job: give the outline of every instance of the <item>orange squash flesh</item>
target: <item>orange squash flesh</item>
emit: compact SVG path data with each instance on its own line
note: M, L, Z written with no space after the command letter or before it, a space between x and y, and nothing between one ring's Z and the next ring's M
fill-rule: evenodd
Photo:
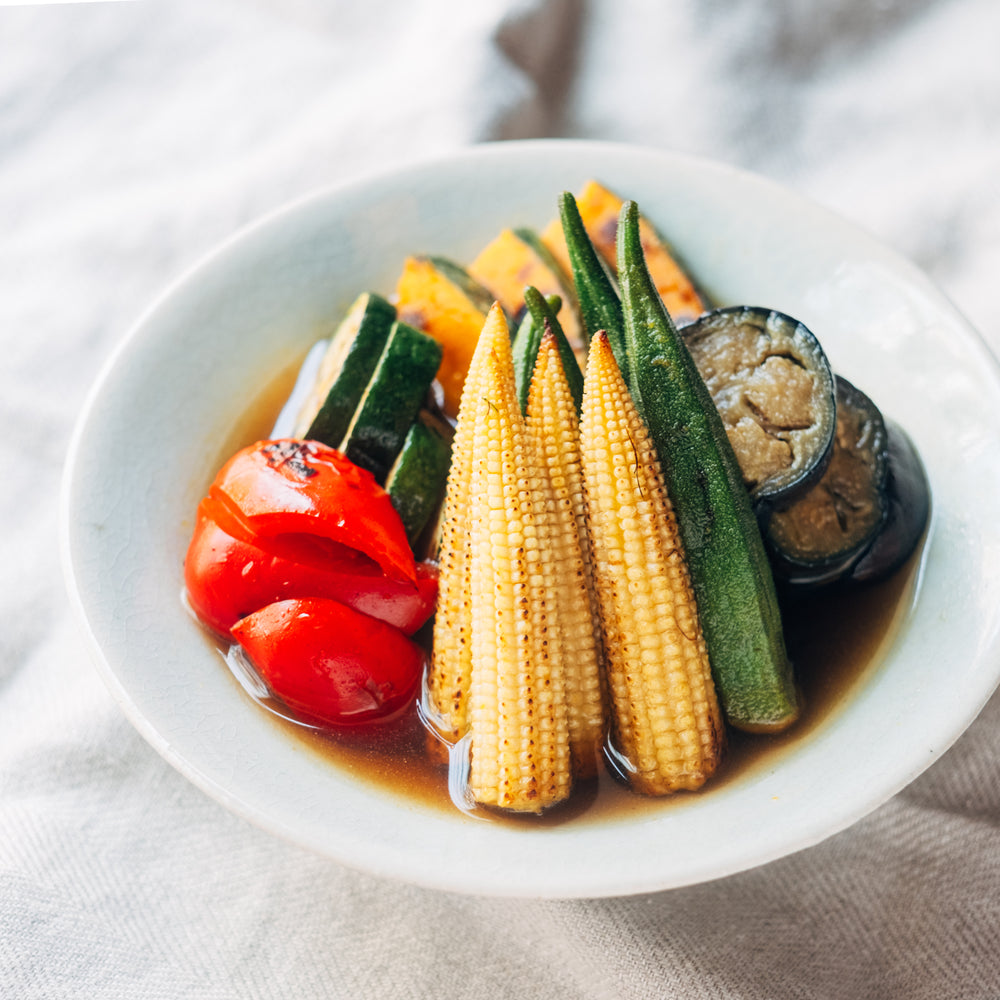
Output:
M443 388L445 412L451 416L457 415L463 385L479 335L487 315L459 285L454 282L427 257L411 256L406 259L397 284L395 302L399 319L431 336L442 345L443 354L437 377Z
M468 268L469 274L494 294L504 310L516 323L525 308L524 291L526 286L533 286L544 296L559 295L563 302L557 316L561 327L571 345L575 347L582 345L582 330L575 306L572 284L567 277L556 273L529 242L511 229L505 229L484 248Z

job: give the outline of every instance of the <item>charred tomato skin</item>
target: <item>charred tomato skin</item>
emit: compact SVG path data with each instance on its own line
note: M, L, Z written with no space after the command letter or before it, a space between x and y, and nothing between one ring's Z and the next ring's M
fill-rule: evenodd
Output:
M357 466L339 451L319 442L295 439L263 440L238 452L224 464L209 489L208 498L224 508L251 538L262 538L291 533L308 534L326 538L355 549L374 559L388 576L402 580L415 581L414 559L404 528L388 494L369 472Z

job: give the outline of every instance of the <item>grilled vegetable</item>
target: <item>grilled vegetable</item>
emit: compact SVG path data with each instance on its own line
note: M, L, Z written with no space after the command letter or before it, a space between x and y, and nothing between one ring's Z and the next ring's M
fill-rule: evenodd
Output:
M339 447L356 408L375 369L389 336L389 332L396 315L394 307L375 293L365 293L357 298L335 332L322 358L313 387L299 411L291 436L320 441L333 447Z
M531 384L527 410L527 429L533 448L543 464L551 492L552 542L545 561L556 589L548 620L561 630L563 663L574 775L582 778L595 775L605 732L605 716L601 669L601 627L594 595L581 463L577 400L564 371L564 361L557 337L549 330L543 335ZM573 354L569 355L570 364L578 371Z
M441 257L416 256L407 258L397 284L396 295L399 319L429 334L442 345L443 355L438 375L444 394L445 411L451 418L457 414L463 384L480 332L494 297L475 281L458 265Z
M398 455L386 478L385 487L404 525L412 548L416 543L443 496L450 463L450 431L443 421L434 419L428 411L421 411L409 430Z
M786 507L821 476L831 455L836 426L835 382L827 358L815 336L800 322L774 310L737 306L708 312L680 331L719 412L743 474L743 478L759 517L772 509Z
M882 528L867 551L853 567L850 573L850 580L855 583L870 583L883 579L899 568L914 551L926 527L930 512L930 491L926 473L918 453L908 435L896 423L886 420L888 439L888 468L886 488L887 514Z
M392 626L329 598L300 598L271 603L237 622L231 631L274 694L309 722L340 727L384 722L396 716L414 700L425 656L421 647Z
M259 538L248 533L222 504L205 497L199 504L195 529L184 562L185 593L190 606L204 625L224 637L238 620L272 603L290 598L329 597L411 634L418 630L433 613L437 592L437 571L430 563L416 563L415 581L388 578L376 562L355 549L328 539L321 540L298 531Z
M576 202L571 194L564 192L559 201L561 225L575 288L588 341L601 329L607 333L620 370L627 385L630 378L630 365L624 337L624 322L619 294L612 281L606 265L598 255L585 227Z
M911 442L900 428L887 424L875 403L846 379L837 376L838 416L836 438L829 467L818 483L786 511L776 513L767 524L766 539L777 578L797 587L813 587L849 579L859 583L879 579L900 566L913 550L923 532L929 512L929 490L924 470Z
M259 442L236 453L220 470L208 491L209 516L230 535L280 555L289 554L285 544L290 534L314 541L320 559L327 541L355 549L374 560L390 579L416 583L417 577L414 559L399 517L386 493L369 472L348 461L342 453L318 442L289 439Z
M714 771L722 753L724 729L676 519L666 495L656 452L619 372L607 336L601 332L592 340L581 421L581 448L599 605L603 622L612 718L611 762L634 789L653 796L700 787Z
M583 376L573 350L561 328L557 316L557 297L544 298L538 290L530 286L524 290L527 311L514 339L513 354L517 395L522 411L526 411L531 380L540 345L546 331L551 332L555 338L562 365L577 411L582 400Z
M524 290L527 286L534 286L545 296L558 295L562 301L558 311L559 321L570 343L576 348L582 344L581 328L571 282L562 268L534 231L526 228L504 229L489 245L484 248L468 268L469 275L492 293L515 323L522 319L525 307Z
M446 743L455 744L468 728L466 712L472 665L469 537L468 533L473 464L473 438L474 414L482 399L482 372L470 372L465 381L458 412L444 502L438 525L439 594L434 622L432 654L426 678L427 700L425 708L429 722Z
M561 628L551 618L557 593L552 561L554 537L551 494L544 468L528 435L516 398L508 327L498 306L492 310L473 359L468 380L474 395L464 394L459 422L471 420L471 433L460 442L471 449L467 522L459 526L466 536L469 587L465 601L472 655L467 711L470 754L469 789L476 802L512 810L536 812L568 797L572 781Z
M706 308L703 300L691 280L678 263L672 251L648 220L639 217L640 237L654 285L674 321L679 324L693 320ZM585 185L576 198L582 220L596 248L615 274L618 264L616 249L616 238L619 216L623 203L622 199L592 179ZM569 259L561 224L555 219L543 232L542 238L557 260L569 271Z
M370 471L380 483L384 482L435 376L442 358L442 347L436 340L398 320L393 326L375 371L366 387L339 449L355 464Z
M790 725L799 713L798 698L785 646L773 579L749 497L736 458L708 390L662 302L645 265L636 203L624 204L618 232L618 259L627 345L632 362L632 394L649 429L655 451L662 460L667 491L676 512L694 586L719 698L730 724L751 731L777 731Z

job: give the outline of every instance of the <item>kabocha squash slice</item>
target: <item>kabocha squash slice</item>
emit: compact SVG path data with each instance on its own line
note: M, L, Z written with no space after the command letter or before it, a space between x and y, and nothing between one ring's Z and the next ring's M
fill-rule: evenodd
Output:
M463 385L479 335L494 299L491 293L476 282L458 265L444 258L431 256L411 256L406 259L396 287L395 299L399 319L428 334L441 344L443 353L437 376L444 394L444 409L449 418L457 415Z
M558 295L561 301L557 316L567 338L576 349L583 345L581 327L572 286L568 276L536 233L528 228L505 229L481 251L468 268L469 275L490 291L500 303L515 326L522 320L525 309L524 289L528 286L536 287L544 296Z
M627 344L632 363L632 391L662 463L665 483L676 513L691 574L718 695L727 718L734 727L751 731L776 731L788 727L799 715L798 695L786 649L773 578L756 519L740 469L715 405L682 339L663 304L645 264L637 205L630 200L623 205L618 232L618 262Z
M679 325L693 320L706 309L705 301L667 243L648 220L640 216L639 224L640 236L652 280L674 322ZM617 271L616 235L623 199L594 180L589 180L575 198L585 227L596 248L613 272ZM560 219L554 219L543 231L541 237L556 259L569 273L570 262Z

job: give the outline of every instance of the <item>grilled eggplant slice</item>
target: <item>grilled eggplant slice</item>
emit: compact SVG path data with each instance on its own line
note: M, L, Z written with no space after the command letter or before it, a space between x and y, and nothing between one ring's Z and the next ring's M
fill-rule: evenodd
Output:
M869 583L884 579L901 567L918 545L928 522L930 511L930 490L926 472L918 453L910 438L901 427L887 420L886 425L888 437L888 466L886 487L887 511L883 526L867 551L854 565L849 574L852 583Z
M710 311L680 330L721 416L758 516L763 520L774 510L786 508L820 478L829 462L836 430L835 380L819 341L802 323L778 311L759 307L737 306Z
M788 509L774 513L766 524L765 537L776 579L798 586L816 586L844 578L874 543L888 517L889 438L885 421L873 401L849 382L838 375L836 437L830 462L821 479Z

